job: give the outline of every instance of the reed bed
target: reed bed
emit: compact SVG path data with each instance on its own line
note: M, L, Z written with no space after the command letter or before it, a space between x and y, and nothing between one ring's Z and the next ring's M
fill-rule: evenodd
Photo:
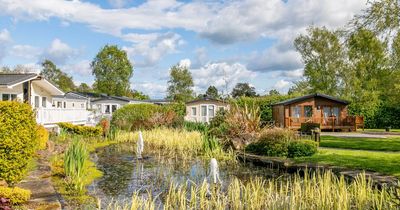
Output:
M64 158L64 170L66 178L68 185L78 192L81 193L83 190L83 185L82 178L84 174L84 169L85 169L84 165L87 160L89 156L86 147L84 143L78 139L74 139L71 145L70 145L65 153Z
M295 175L286 180L278 179L267 180L260 178L254 178L244 183L238 179L233 179L224 192L219 186L213 186L209 187L206 182L200 185L188 184L179 185L171 183L169 190L160 196L153 197L150 193L143 197L136 193L133 194L132 199L129 203L122 204L114 203L108 205L107 209L117 209L121 210L136 209L236 209L308 209L339 209L343 210L352 209L357 209L361 210L370 209L399 209L394 200L393 191L385 188L380 190L373 188L372 183L366 179L365 174L359 175L353 182L349 183L344 180L343 176L337 177L328 171L323 173L311 173L310 176L302 177Z

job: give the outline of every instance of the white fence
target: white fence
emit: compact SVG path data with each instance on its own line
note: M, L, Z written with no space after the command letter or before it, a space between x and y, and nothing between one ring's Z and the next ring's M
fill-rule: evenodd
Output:
M50 126L60 122L67 122L75 124L87 124L89 121L90 111L89 111L85 109L71 109L51 108L40 108L36 109L36 119L38 124L46 125Z

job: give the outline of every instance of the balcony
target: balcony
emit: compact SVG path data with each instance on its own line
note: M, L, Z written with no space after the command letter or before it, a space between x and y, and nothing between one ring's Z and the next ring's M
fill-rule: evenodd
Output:
M36 110L35 108L36 114L36 119L37 123L47 127L55 126L57 123L62 122L66 122L74 124L80 124L84 125L89 123L91 114L91 112L85 109L72 109L50 108L37 108Z
M348 116L344 118L337 117L333 116L329 117L286 117L285 120L285 126L291 129L300 129L302 123L316 123L320 124L320 128L323 129L329 129L333 130L337 129L344 130L350 130L354 131L361 127L363 128L364 126L364 120L362 116Z

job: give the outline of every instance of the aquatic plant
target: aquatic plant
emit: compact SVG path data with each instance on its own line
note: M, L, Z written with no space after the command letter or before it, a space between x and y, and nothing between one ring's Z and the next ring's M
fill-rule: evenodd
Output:
M285 180L279 178L268 180L256 177L246 182L243 182L235 178L224 191L219 185L211 186L210 193L207 197L207 183L196 185L192 183L180 184L171 183L169 189L158 198L151 195L141 196L137 193L134 193L130 202L123 204L113 203L112 209L146 209L145 207L165 209L301 209L364 209L397 209L398 207L392 200L393 190L384 187L380 190L373 187L371 181L366 178L365 174L361 174L352 182L346 182L343 176L338 177L329 171L322 173L310 173L306 172L306 176L302 177L297 174Z
M82 179L84 171L84 166L85 162L88 158L88 153L85 145L84 142L76 138L77 139L74 139L72 143L67 150L64 155L64 172L67 179L67 181L71 186L71 187L79 192L83 192L83 186Z

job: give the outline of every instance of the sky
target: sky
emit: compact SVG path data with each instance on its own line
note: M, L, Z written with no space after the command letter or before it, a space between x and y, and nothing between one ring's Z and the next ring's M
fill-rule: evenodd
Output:
M69 1L59 0L0 0L0 66L14 67L18 65L23 65L37 72L41 70L40 63L45 59L50 59L62 70L73 76L74 82L78 85L82 82L91 84L95 81L90 68L90 63L102 47L107 44L116 45L127 52L129 58L134 67L134 72L131 81L131 87L148 95L152 98L165 98L170 67L177 64L189 67L195 84L194 89L197 94L204 93L208 86L215 85L221 93L228 94L237 82L247 82L256 88L258 94L264 94L273 88L285 94L291 85L303 76L303 63L293 44L294 39L301 34L305 34L309 26L325 26L332 29L342 27L350 21L354 15L359 14L366 8L366 0L198 0L188 1L166 0L73 0Z

